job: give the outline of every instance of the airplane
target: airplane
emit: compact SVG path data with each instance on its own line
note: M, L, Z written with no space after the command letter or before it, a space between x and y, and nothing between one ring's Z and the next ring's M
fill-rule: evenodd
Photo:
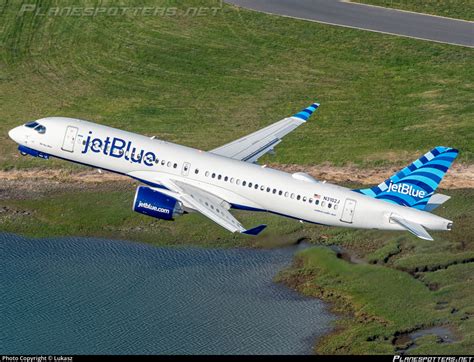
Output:
M9 137L17 143L21 154L47 159L54 157L84 165L125 175L141 182L136 190L132 208L136 212L163 220L173 220L178 216L193 212L199 212L229 231L252 235L258 235L267 225L261 225L247 229L231 214L230 209L268 212L308 223L351 228L408 231L421 239L434 240L427 230L451 230L454 222L430 213L451 197L434 192L458 154L458 150L448 147L436 147L377 186L363 189L351 189L319 181L304 172L288 173L257 164L257 160L266 153L273 151L286 135L307 122L318 107L319 103L314 103L302 111L243 137L209 151L204 151L78 119L62 117L49 117L26 123L9 131Z

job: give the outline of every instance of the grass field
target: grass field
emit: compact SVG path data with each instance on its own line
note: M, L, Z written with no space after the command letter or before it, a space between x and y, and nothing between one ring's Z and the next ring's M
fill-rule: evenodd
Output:
M44 167L44 163L29 159L14 162L15 145L7 139L7 130L28 120L54 115L78 117L206 149L215 147L296 112L317 99L322 105L312 121L284 140L272 162L314 164L329 162L337 165L351 163L363 166L407 163L438 144L460 148L460 162L472 163L474 156L474 133L472 93L474 81L473 50L276 17L237 9L227 5L214 16L186 16L182 13L190 6L213 6L216 2L166 1L166 5L179 7L178 16L35 16L31 11L19 16L20 5L13 2L4 3L0 21L0 92L2 99L0 110L0 168ZM51 2L40 2L43 10L56 4ZM52 167L64 167L64 163L52 162Z
M474 2L471 0L350 0L354 2L362 3L399 9L436 15L474 21Z
M461 151L457 162L474 163L474 109L472 98L474 83L474 50L282 18L237 9L227 5L214 16L185 16L190 6L216 6L212 1L163 1L159 4L178 8L178 16L35 16L30 12L19 15L20 4L4 1L0 6L0 169L79 167L55 160L49 162L16 157L16 146L7 138L7 130L25 121L53 115L77 117L205 149L213 148L296 112L317 99L323 104L310 122L287 137L269 161L290 164L354 164L364 167L379 165L405 165L436 145L456 146ZM72 235L128 239L163 245L243 246L252 247L279 245L304 239L317 244L336 244L352 251L368 263L350 264L325 247L303 251L294 267L281 274L280 279L303 292L332 301L336 309L350 311L339 323L339 330L319 343L317 352L394 353L392 342L395 334L430 325L448 325L459 337L454 344L439 344L432 338L423 338L411 353L472 353L474 342L472 286L473 259L474 190L446 191L453 197L439 213L455 221L455 229L449 233L433 233L436 242L424 242L406 233L351 230L303 225L295 221L261 213L235 212L244 225L269 224L262 237L250 238L228 233L200 215L187 215L172 223L156 220L131 212L134 185L120 183L69 192L53 192L42 198L0 200L0 230L40 237ZM132 2L87 1L88 6L131 6ZM44 11L68 2L38 1ZM136 6L156 5L155 1L136 1Z

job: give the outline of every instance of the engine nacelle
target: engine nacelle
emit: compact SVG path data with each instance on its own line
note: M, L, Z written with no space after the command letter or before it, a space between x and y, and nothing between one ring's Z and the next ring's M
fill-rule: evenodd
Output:
M133 211L156 218L166 220L173 220L175 216L182 215L184 212L181 202L152 188L144 186L139 186L136 191L135 197L133 205Z

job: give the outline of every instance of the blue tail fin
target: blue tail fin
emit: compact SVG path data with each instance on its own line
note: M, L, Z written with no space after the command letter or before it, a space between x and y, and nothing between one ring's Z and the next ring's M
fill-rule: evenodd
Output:
M401 205L412 207L418 209L423 210L449 168L458 154L458 150L451 148L438 146L417 160L377 186L367 189L353 190L374 198Z

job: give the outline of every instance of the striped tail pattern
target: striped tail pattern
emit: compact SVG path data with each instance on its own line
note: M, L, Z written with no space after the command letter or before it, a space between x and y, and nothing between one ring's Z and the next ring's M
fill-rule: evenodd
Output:
M447 171L454 161L458 154L458 150L453 148L438 146L377 186L366 189L352 190L371 197L393 203L418 209L423 210Z

